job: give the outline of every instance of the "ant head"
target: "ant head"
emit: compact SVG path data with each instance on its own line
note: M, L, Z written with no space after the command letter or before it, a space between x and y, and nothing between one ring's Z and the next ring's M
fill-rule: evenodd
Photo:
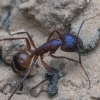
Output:
M78 45L81 49L83 47L83 43L81 39L78 37L72 34L63 34L62 37L62 43L61 50L68 52L74 52L78 50Z

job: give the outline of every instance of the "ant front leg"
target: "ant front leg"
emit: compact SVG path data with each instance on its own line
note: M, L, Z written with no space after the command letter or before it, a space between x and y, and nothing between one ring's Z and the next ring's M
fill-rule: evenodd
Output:
M91 84L91 83L87 73L86 72L81 63L81 56L79 44L78 46L77 44L79 56L79 63L81 67L84 71L88 79L89 83L89 89Z
M48 36L47 42L51 39L54 33L58 33L57 34L61 39L61 35L60 32L57 31L57 30L53 30L55 31L52 31L49 37Z
M41 61L43 65L48 71L52 72L52 69L45 63L43 59L43 55L40 56L41 60Z

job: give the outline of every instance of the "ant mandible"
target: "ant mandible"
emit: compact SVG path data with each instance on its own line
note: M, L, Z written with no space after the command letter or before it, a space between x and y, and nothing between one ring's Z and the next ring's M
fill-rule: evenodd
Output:
M0 41L5 40L15 40L22 39L26 40L27 52L23 52L23 51L16 53L13 57L11 63L12 70L16 73L22 74L20 73L26 72L25 76L22 79L17 87L13 92L9 98L8 100L10 100L12 96L13 96L16 91L24 81L29 74L32 70L34 65L40 55L40 58L43 65L47 70L53 74L53 70L47 65L43 59L43 55L48 52L49 52L50 56L54 58L64 58L68 60L75 61L73 62L78 62L84 71L89 81L89 88L90 86L90 81L88 75L84 69L81 63L81 55L80 50L81 50L83 46L83 42L82 41L78 36L83 25L85 21L93 18L99 15L96 15L96 16L86 19L83 21L82 22L79 28L77 36L74 35L69 33L67 34L60 34L60 32L56 30L55 30L52 32L51 33L46 42L47 43L45 43L41 46L37 48L36 47L31 37L28 32L19 32L15 34L22 34L27 33L25 34L29 37L25 38L27 37L19 38L5 38L0 40ZM68 58L64 56L57 56L53 55L57 50L60 47L62 51L69 52L74 52L78 51L79 55L79 61L69 58ZM60 40L55 39L51 39L54 33L57 33L58 37L59 35ZM31 49L31 45L33 46L35 50L33 50ZM44 80L40 83L42 83L46 80Z

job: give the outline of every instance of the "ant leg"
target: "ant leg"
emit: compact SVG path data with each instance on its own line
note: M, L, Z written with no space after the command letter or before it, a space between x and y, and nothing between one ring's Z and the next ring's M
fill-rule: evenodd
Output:
M61 35L59 31L55 30L53 31L52 31L49 37L48 36L47 43L49 41L55 32L57 33L60 38L61 38Z
M52 70L43 60L43 55L40 56L41 60L41 61L43 65L48 71L52 72ZM30 89L27 93L31 92L33 88L34 89L37 88L39 85L47 81L48 80L50 80L46 78L46 79L43 80L38 84L34 87Z
M34 87L30 89L27 93L31 92L32 90L36 88L41 84L47 81L48 79L49 81L49 77L47 80L47 78L43 80L38 84Z
M78 46L77 44L79 56L79 63L81 67L84 71L88 79L89 83L89 89L91 85L91 83L87 73L86 72L81 63L81 56L79 44Z
M50 56L54 58L63 58L76 62L80 63L80 65L85 73L89 81L89 89L90 87L90 81L88 75L85 70L81 64L81 59L80 50L79 52L79 61L74 60L69 58L67 58L63 56L59 56L51 55L55 52L50 52ZM79 50L79 49L78 48L78 50Z
M43 65L48 71L52 72L52 69L45 63L43 59L43 55L40 56L41 60L41 61Z
M79 62L81 65L81 56L79 44L78 46L77 44L79 56Z
M75 60L74 59L68 58L64 56L56 56L52 54L56 52L51 52L50 50L50 56L54 58L64 58L68 60L70 60L76 62L80 62Z
M27 71L25 75L22 79L19 84L13 92L8 99L8 100L12 99L11 98L17 90L23 83L24 81L32 70L34 65L34 61L35 63L38 58L38 56L35 56L31 65L30 66L29 70Z
M26 33L27 37L28 35L29 40L34 48L36 49L36 47L33 40L32 39L32 38L28 32L19 32L12 35L19 34L23 34ZM13 34L9 34L11 35ZM10 33L10 32L9 31L9 33Z
M7 38L3 39L0 39L0 41L5 40L14 40L21 39L25 39L26 41L27 49L30 53L31 51L31 46L29 40L26 38Z
M80 31L81 30L83 25L86 20L89 20L100 15L99 13L98 15L91 17L87 19L83 20L79 28L77 36L79 35Z

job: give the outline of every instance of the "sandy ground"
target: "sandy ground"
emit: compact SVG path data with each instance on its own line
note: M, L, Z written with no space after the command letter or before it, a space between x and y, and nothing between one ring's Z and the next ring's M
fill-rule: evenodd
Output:
M54 61L55 61L54 66L57 65L57 67L60 63L60 61L64 64L63 69L59 70L59 74L65 73L66 75L60 78L58 82L58 85L59 89L58 94L53 97L48 96L46 91L48 83L48 82L42 84L37 88L36 92L32 92L31 94L27 94L28 89L32 88L34 86L44 79L44 74L45 76L46 71L40 61L41 60L38 60L39 66L37 69L35 66L34 71L37 72L35 76L26 79L23 85L23 87L22 91L18 91L16 95L15 93L11 100L99 100L98 97L100 97L100 55L100 40L93 50L83 53L82 54L82 64L88 75L90 79L91 84L91 88L89 89L88 90L89 84L89 83L86 76L84 72L78 63L75 63L71 61L61 60L55 60L49 56L47 54L44 58L45 62L49 65L53 65L49 62ZM17 84L18 84L22 77L14 73L11 68L9 64L8 66L1 58L0 61L0 100L8 100L8 98L11 94L11 93L15 88ZM22 26L24 20L25 24L30 23L31 23L31 20L29 20L25 21L28 18L24 19L17 23L14 19L12 22L11 27L13 29L19 30L17 29L23 28L29 32L30 33L34 32L33 39L34 40L37 47L41 45L45 42L48 37L47 35L41 34L44 31L40 32L39 28L34 27L33 29L33 24L25 25ZM59 50L54 54L56 55L68 55L66 56L74 59L78 59L78 54L76 53L65 53ZM89 6L94 5L91 7L95 7L92 9L98 8L96 13L94 14L91 11L91 16L96 14L97 13L99 12L100 7L95 5L98 5L100 2L99 0L96 0L95 4L93 0ZM85 16L86 18L87 12L85 15L83 14L82 16ZM34 97L34 95L37 95L37 97ZM94 20L91 20L91 24L92 22ZM89 10L88 6L87 8L87 9ZM98 20L100 18L99 16ZM96 31L98 29L97 27ZM84 12L85 14L85 9Z

